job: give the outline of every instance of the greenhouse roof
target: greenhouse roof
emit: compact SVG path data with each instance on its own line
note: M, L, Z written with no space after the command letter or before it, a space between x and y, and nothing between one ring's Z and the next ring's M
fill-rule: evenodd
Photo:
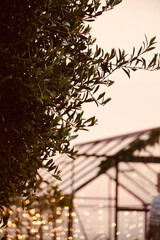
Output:
M156 192L155 186L157 173L160 172L160 147L159 143L160 128L150 129L132 133L114 137L87 142L75 145L75 148L78 152L74 160L65 155L61 155L56 159L56 163L61 171L62 182L58 182L45 172L42 173L45 179L54 184L58 184L63 193L70 194L77 193L77 192L102 174L109 176L112 180L116 181L115 165L119 162L119 185L139 200L144 204L149 204L153 196Z

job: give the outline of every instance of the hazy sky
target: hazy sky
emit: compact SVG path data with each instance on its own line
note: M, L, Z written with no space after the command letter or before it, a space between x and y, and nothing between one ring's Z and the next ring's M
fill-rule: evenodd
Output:
M95 115L98 119L98 125L91 128L89 132L81 132L78 138L73 142L75 143L104 138L135 131L160 126L160 71L154 72L142 71L132 72L130 80L123 71L119 71L110 78L116 82L111 87L106 88L107 96L113 98L106 106L97 108L95 104L87 104L83 107L88 117ZM123 0L121 4L117 5L113 10L105 13L96 20L92 25L92 36L97 37L97 44L106 51L110 51L111 47L124 49L131 54L133 46L139 48L145 39L144 35L146 34L149 39L155 36L157 37L156 52L160 53L160 0Z

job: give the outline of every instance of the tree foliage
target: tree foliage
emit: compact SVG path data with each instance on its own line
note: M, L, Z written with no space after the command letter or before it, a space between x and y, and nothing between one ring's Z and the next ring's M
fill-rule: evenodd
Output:
M0 161L1 165L0 172L0 206L9 206L11 197L18 196L29 197L36 188L37 174L38 169L43 167L52 172L55 177L60 178L58 169L54 163L54 156L58 153L66 153L73 158L75 152L70 146L70 141L76 137L79 130L86 129L96 123L95 117L85 119L83 115L82 106L83 103L92 102L103 105L107 103L111 98L105 98L105 93L100 91L100 85L110 86L113 82L109 78L112 73L120 68L130 77L130 72L139 69L155 70L159 69L159 56L156 54L148 64L143 55L154 48L155 38L152 38L149 42L145 40L143 46L137 52L134 47L132 55L127 55L124 50L115 50L114 48L109 52L105 53L102 49L97 46L94 52L92 47L95 41L91 36L90 31L90 26L85 23L93 21L104 12L112 9L115 5L119 4L122 0L110 0L106 1L106 5L102 6L99 0L11 0L0 1L1 10L0 18L0 57L1 61L0 70ZM50 158L46 163L44 160Z

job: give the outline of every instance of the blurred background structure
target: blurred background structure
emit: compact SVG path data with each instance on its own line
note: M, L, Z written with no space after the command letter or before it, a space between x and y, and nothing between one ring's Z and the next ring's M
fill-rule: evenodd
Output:
M40 208L38 204L33 208L25 212L18 206L15 207L6 231L9 239L29 239L62 240L73 239L78 240L82 239L89 240L104 239L109 240L131 240L135 239L144 240L147 230L148 219L150 206L153 196L157 194L156 187L157 173L160 172L160 144L159 139L160 133L160 129L156 128L132 133L111 138L102 139L81 144L77 144L75 148L78 152L75 159L68 158L66 155L59 156L56 161L62 171L61 175L63 180L59 185L63 196L59 196L61 201L66 196L70 199L70 203L66 206L57 205L56 209L46 207ZM39 173L52 185L56 185L57 181L46 172L46 170L43 170ZM56 198L51 198L49 201L54 203ZM46 187L44 185L41 192L46 191Z

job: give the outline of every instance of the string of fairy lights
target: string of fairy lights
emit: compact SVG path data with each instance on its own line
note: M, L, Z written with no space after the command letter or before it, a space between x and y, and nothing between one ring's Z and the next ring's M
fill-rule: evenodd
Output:
M63 208L58 207L53 215L49 210L42 213L37 209L33 208L25 211L20 207L13 206L13 209L9 212L11 217L8 222L8 225L6 229L0 229L0 234L3 236L5 232L7 236L7 240L17 239L18 240L33 240L37 239L54 240L68 240L72 239L79 240L87 239L86 236L87 234L88 239L100 239L104 240L109 238L112 240L114 240L114 231L116 224L113 220L115 216L111 216L112 220L111 224L107 223L107 210L108 210L102 202L96 203L94 207L92 206L91 208L80 205L85 203L85 199L75 199L74 207L73 211L69 213L69 207L67 206ZM144 213L135 211L125 211L119 213L119 218L118 229L117 233L118 240L132 240L136 239L141 240L144 236ZM71 214L73 221L72 227L70 230L72 236L68 236L68 223L70 214ZM106 229L111 228L112 235L110 236Z

